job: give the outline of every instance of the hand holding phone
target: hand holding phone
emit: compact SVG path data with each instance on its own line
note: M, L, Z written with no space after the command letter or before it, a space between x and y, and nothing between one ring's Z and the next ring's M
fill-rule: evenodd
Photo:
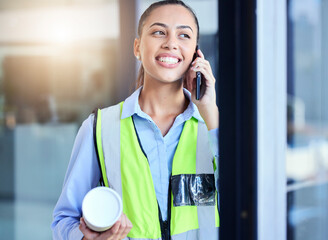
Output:
M192 99L194 103L197 107L199 112L204 120L209 131L210 130L215 129L219 127L218 114L219 116L218 108L216 102L215 78L212 71L210 63L205 57L202 51L196 47L191 65L190 71L187 71L186 84L193 93Z

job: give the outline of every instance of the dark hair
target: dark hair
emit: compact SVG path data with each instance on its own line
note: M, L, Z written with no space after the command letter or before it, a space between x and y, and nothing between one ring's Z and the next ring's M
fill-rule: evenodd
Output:
M159 7L167 5L178 5L182 6L188 10L193 16L197 27L197 43L199 39L199 25L197 17L193 10L187 5L182 1L178 0L165 0L163 1L159 1L152 4L147 8L141 16L139 20L138 29L138 36L140 39L142 32L143 26L146 19L148 18L152 11ZM144 75L144 69L142 64L141 64L138 75L137 80L137 88L143 85Z

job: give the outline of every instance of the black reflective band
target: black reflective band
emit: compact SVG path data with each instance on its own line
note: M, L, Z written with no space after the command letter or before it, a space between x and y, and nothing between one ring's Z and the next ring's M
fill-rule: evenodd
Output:
M168 194L168 198L167 215L167 220L163 221L163 220L160 207L159 206L158 201L157 203L158 205L159 217L161 232L161 239L164 240L171 240L170 226L171 218L171 183L169 182Z
M168 224L168 220L164 221L163 220L160 208L158 203L157 201L159 214L159 219L161 231L161 239L164 240L170 240L168 233L169 226Z
M100 178L99 182L101 186L105 186L103 179L101 168L100 162L99 153L97 145L97 141L96 130L97 123L98 117L97 119L98 113L98 108L97 108L93 111L94 115L93 130L94 145L95 149L95 150L97 157L97 159L99 167L100 174Z
M183 174L179 175L175 175L171 177L172 190L173 198L173 204L175 207L180 206L211 206L215 205L215 185L214 174Z
M169 181L168 196L168 200L167 205L168 203L167 210L167 239L170 240L171 238L170 226L171 220L171 203L172 199L171 198L172 190L172 186L171 181ZM171 174L171 176L170 179L172 176Z

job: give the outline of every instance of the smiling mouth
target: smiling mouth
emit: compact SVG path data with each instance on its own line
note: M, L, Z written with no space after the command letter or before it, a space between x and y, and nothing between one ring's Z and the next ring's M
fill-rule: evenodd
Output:
M168 64L175 64L181 61L180 59L171 57L161 57L157 58L158 61Z

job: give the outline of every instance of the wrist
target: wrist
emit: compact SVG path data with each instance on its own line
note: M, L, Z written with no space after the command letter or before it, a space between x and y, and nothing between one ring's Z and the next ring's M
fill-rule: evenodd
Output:
M209 131L210 130L215 129L219 127L219 111L217 106L215 105L211 107L201 108L199 108L199 112L205 122L206 125Z

